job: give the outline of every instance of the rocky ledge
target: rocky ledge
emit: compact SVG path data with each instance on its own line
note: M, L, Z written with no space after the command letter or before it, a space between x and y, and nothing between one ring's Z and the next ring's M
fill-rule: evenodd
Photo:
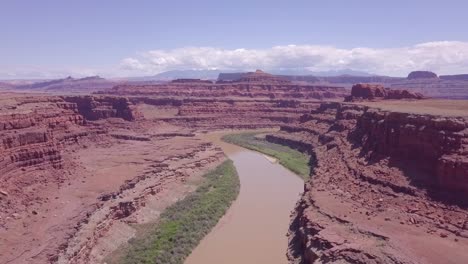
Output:
M468 257L466 250L468 243L468 212L467 208L468 192L468 121L461 117L446 117L390 112L353 104L339 103L324 103L310 113L302 116L299 123L282 127L280 132L267 136L268 140L288 145L310 153L316 159L310 181L305 184L305 191L293 214L290 228L288 257L291 263L449 263L464 263Z
M165 84L149 85L118 85L109 90L98 92L103 94L124 95L139 95L165 97L169 96L173 97L222 98L234 97L241 98L260 98L283 99L316 99L320 100L324 99L343 98L349 93L345 88L336 86L314 85L299 84L258 70L255 72L249 73L237 80L227 82L221 81L214 83L209 81L193 80L188 79L184 80L176 80Z
M351 95L346 97L344 101L351 102L356 101L375 100L396 99L394 100L410 99L417 100L425 98L422 94L408 91L409 90L402 90L383 88L385 87L381 85L367 84L357 84L352 86Z
M189 131L143 120L135 105L125 97L107 96L30 96L18 94L9 94L0 100L0 263L100 263L104 255L115 248L100 247L109 229L127 227L128 222L149 221L156 210L182 196L190 186L184 187L184 182L194 178L208 168L216 165L224 159L222 151L211 144L196 138ZM91 250L96 246L100 248L98 253ZM113 245L121 245L113 240ZM141 217L144 211L147 218ZM130 231L127 239L133 235Z

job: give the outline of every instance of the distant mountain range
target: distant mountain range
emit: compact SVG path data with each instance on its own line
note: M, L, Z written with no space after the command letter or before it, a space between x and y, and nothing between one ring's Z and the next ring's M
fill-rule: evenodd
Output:
M350 69L337 70L323 71L310 71L302 69L283 69L285 70L281 70L271 71L272 74L281 75L291 75L295 76L297 75L308 76L310 75L318 77L329 77L344 76L346 75L364 77L375 76L377 75L361 71L358 71Z
M171 70L173 71L168 71L157 74L152 76L134 77L125 78L130 81L167 81L177 79L213 79L211 80L217 79L219 74L226 71L216 70Z
M36 82L28 84L16 85L15 88L21 90L35 90L39 91L60 92L90 92L102 90L112 88L117 82L105 79L98 76L93 76L82 78L76 79L69 76L68 78L49 80Z
M456 99L468 98L468 74L450 75L446 75L438 76L434 73L425 71L416 71L409 74L408 77L394 77L374 75L369 73L351 70L343 70L320 72L314 72L303 70L289 70L280 70L269 72L284 79L298 83L305 83L323 85L341 86L350 88L353 84L360 83L374 83L381 84L389 88L406 89L422 93L428 96L447 98L458 98ZM22 80L0 81L0 90L8 91L29 91L63 93L90 93L109 89L116 85L121 84L151 85L177 79L203 79L225 81L234 81L239 79L248 74L247 71L198 70L175 70L161 73L153 76L110 79L105 79L98 76L94 76L82 78L77 78L69 77L60 79L48 80Z
M217 79L220 73L229 73L248 72L248 70L244 70L240 69L241 70L175 70L163 72L152 76L136 77L130 77L126 80L133 81L159 81L163 80L184 79L209 79L213 80ZM309 76L317 76L326 77L348 75L364 77L374 76L376 75L365 72L348 69L342 70L326 71L316 72L303 69L283 69L281 70L273 70L267 72L277 75Z
M0 82L0 89L9 89L14 88L14 85L10 83L6 82Z

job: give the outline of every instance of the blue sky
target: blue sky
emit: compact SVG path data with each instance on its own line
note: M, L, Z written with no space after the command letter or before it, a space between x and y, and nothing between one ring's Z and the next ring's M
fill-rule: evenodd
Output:
M318 1L262 1L246 0L228 1L135 1L103 0L99 1L29 0L1 0L0 5L0 78L31 77L57 77L64 74L85 75L96 73L106 76L146 75L172 69L205 68L254 67L256 62L264 68L299 67L321 70L345 68L400 75L413 68L424 67L448 73L454 73L468 69L468 65L463 62L468 57L468 17L466 13L468 5L467 1L402 1L338 0ZM404 68L396 61L385 67L385 56L401 58ZM404 59L417 53L438 51L437 56L419 54L417 58ZM217 57L216 61L210 61L210 57Z

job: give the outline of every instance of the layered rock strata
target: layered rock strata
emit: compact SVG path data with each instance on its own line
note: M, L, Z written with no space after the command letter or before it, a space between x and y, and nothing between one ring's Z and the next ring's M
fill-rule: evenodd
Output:
M98 96L70 96L66 97L62 97L64 101L72 103L76 105L76 110L88 120L93 120L104 119L112 117L122 118L128 121L132 121L137 119L141 117L141 114L137 111L133 105L128 99L124 97Z
M130 101L137 105L152 106L154 111L159 112L167 112L172 110L173 115L165 116L155 116L153 120L161 121L178 126L196 130L245 129L251 129L273 127L277 127L281 125L298 121L301 115L307 113L319 104L316 102L310 101L257 99L253 100L237 99L219 99L215 98L209 99L190 99L156 98L130 97Z
M384 111L359 105L338 103L325 103L309 114L302 116L299 124L282 126L280 132L266 137L271 141L292 146L312 154L316 162L311 179L305 186L305 191L294 212L289 234L290 244L288 255L291 263L321 263L325 262L376 263L457 263L465 262L468 256L464 249L468 244L468 212L466 203L468 195L468 121L464 118L451 118Z
M130 230L129 223L142 223L154 220L154 214L194 187L186 181L193 181L205 170L224 160L223 152L211 144L198 139L189 131L161 122L144 121L135 107L127 98L108 96L80 96L74 97L10 95L0 101L0 263L96 263L114 248L102 249L100 239L106 236L109 229L126 227ZM100 251L92 253L93 247L98 247ZM126 240L133 235L129 232ZM127 241L123 238L119 243Z
M57 263L73 264L78 263L101 263L106 255L111 253L126 243L126 241L135 235L135 231L132 226L136 224L147 224L156 221L159 214L163 211L166 204L172 203L171 199L181 197L181 193L175 195L170 193L180 188L181 184L198 176L208 169L220 164L225 158L223 152L209 143L201 143L194 140L187 140L182 144L172 140L173 144L171 148L178 148L176 152L159 147L161 151L166 150L167 155L161 154L146 165L144 170L133 178L126 181L115 191L101 194L98 198L98 206L90 213L90 217L84 219L78 223L72 236L63 246L66 250L61 251L56 257ZM184 187L184 192L191 191L192 185ZM153 140L152 145L158 147Z
M222 151L211 144L195 137L195 132L224 129L277 127L281 125L298 122L300 117L317 107L318 103L313 101L263 98L187 98L173 97L167 98L135 96L126 97L103 95L87 96L22 96L2 101L0 123L2 134L0 193L1 216L0 241L1 260L11 263L101 263L105 256L123 244L135 234L132 224L144 224L156 220L159 213L167 206L194 188L193 183L201 173L223 161Z
M365 84L357 84L352 86L351 95L345 98L345 101L350 102L354 101L373 100L381 100L392 99L396 100L409 99L417 100L422 99L425 97L419 93L409 92L408 90L404 90L388 89L381 85Z
M342 98L348 93L343 87L297 84L282 78L259 71L253 73L249 73L234 81L213 83L196 80L192 82L176 80L165 84L153 85L118 85L109 90L100 92L101 93L119 95L139 95L165 97L171 96L180 97L196 97L200 98L209 97L215 98L224 97L259 98L284 99L317 99L321 100L325 99Z

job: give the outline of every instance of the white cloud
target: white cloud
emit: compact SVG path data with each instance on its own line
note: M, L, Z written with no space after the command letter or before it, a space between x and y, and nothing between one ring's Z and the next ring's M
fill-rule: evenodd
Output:
M342 49L331 46L307 45L295 45L277 46L266 49L224 49L209 47L191 47L167 50L153 50L145 52L134 58L127 58L121 61L121 69L137 74L148 73L153 74L169 70L184 69L262 69L269 70L295 68L303 68L315 71L350 69L365 71L378 74L397 76L404 76L414 70L432 70L439 74L468 73L468 42L446 41L424 43L408 47L383 49L367 48Z
M99 75L107 77L144 76L171 70L204 69L237 70L249 70L262 69L268 71L282 69L306 69L312 71L322 71L350 69L391 76L405 76L410 72L416 70L430 70L440 74L447 74L468 73L468 42L446 41L423 43L407 47L391 48L371 48L361 47L346 49L331 46L311 45L292 45L276 46L264 49L225 49L210 47L192 47L164 50L159 49L139 53L135 56L125 58L115 65L96 67L77 67L70 64L66 67L54 68L43 66L0 66L0 79L27 78L62 78L68 76L81 77L93 75Z
M121 66L123 69L134 70L139 70L143 71L145 70L145 66L136 59L132 58L126 58L121 61Z

